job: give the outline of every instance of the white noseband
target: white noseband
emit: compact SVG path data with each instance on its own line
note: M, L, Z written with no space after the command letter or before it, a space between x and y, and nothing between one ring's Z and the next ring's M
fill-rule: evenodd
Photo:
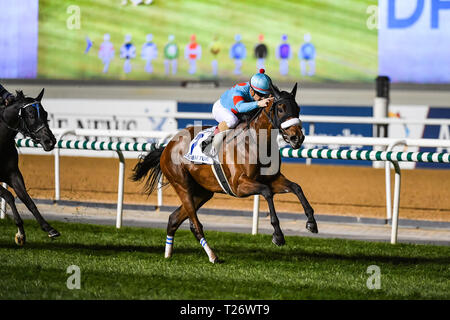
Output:
M282 125L280 125L282 129L285 129L291 126L295 125L299 125L300 123L300 119L298 118L294 118L287 120L282 123L280 124Z

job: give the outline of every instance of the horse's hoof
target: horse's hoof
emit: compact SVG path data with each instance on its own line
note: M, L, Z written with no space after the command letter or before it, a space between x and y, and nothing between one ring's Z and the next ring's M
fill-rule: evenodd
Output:
M48 230L48 237L52 239L54 239L60 236L60 234L57 230L53 229L52 228L49 232Z
M273 243L278 246L282 246L285 245L285 240L284 236L278 236L278 237L274 235L272 239L272 243Z
M221 264L225 262L217 257L211 262L214 264Z
M314 220L313 222L307 222L306 225L306 229L313 233L318 233L318 229L317 224Z
M23 246L25 244L26 240L26 236L24 234L16 233L15 238L15 243L19 246Z

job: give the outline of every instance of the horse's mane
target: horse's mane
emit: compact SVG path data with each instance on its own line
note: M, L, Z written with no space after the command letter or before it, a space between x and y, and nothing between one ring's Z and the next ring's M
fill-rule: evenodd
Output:
M280 91L279 94L281 99L285 98L287 99L292 98L291 93L286 91Z

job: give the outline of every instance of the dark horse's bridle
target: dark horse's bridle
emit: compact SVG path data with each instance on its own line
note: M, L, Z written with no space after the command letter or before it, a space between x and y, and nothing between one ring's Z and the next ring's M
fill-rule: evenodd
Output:
M46 125L45 121L39 126L35 129L34 130L30 130L25 119L22 114L22 110L23 110L28 107L35 107L38 113L38 118L40 118L40 112L39 110L40 106L40 102L36 100L33 101L19 108L18 116L19 120L19 123L17 128L12 128L14 127L9 126L5 119L4 120L3 114L4 113L0 114L0 121L4 123L8 129L15 131L15 132L23 134L25 136L29 137L36 143L37 136L36 135L39 131L43 129Z

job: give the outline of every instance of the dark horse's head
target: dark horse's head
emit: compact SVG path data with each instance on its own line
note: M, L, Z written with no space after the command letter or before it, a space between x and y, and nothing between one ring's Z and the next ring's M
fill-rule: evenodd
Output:
M305 137L302 131L302 124L299 118L300 108L295 99L297 88L297 82L291 92L281 91L276 87L272 85L272 92L274 97L274 101L269 112L270 117L273 127L279 130L283 138L292 148L296 149L300 148L305 138Z
M53 150L56 143L56 140L48 125L48 115L41 103L42 98L44 94L44 89L43 89L36 98L26 97L22 91L17 91L16 94L15 102L4 109L3 116L3 120L6 124L8 128L14 131L19 132L26 136L31 138L36 143L40 143L43 147L45 151L49 151Z

